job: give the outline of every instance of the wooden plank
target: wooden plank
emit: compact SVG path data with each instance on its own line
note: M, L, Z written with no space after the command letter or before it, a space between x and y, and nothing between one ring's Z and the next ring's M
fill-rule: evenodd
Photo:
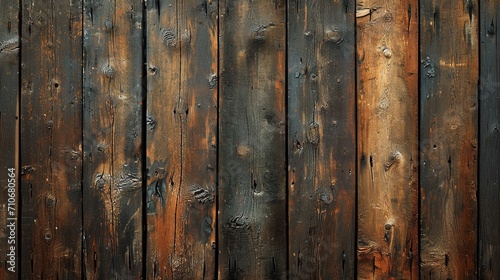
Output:
M142 137L143 111L143 28L143 3L139 0L104 2L84 1L84 185L83 196L84 224L84 276L88 279L114 278L119 279L139 279L143 272L142 244L143 238L142 206L143 192L143 160Z
M357 15L358 97L358 142L358 263L357 267L358 279L419 279L418 243L418 22L418 0L384 1L368 0L358 5Z
M82 7L79 1L41 1L27 0L22 2L21 95L21 171L22 224L21 279L81 279L82 221L81 201L82 125L82 105L81 101L82 83L81 63L82 59Z
M285 77L285 35L286 1L266 1L237 0L220 2L220 65L219 173L218 246L219 250L218 273L220 279L284 279L287 264L286 211L286 154Z
M148 178L147 201L148 220L147 279L212 279L216 278L215 258L216 222L215 195L217 159L217 64L218 56L217 1L177 0L179 1L148 1L147 12L147 66L148 72L147 121L147 162Z
M19 96L19 17L19 0L0 0L0 34L0 125L1 129L0 138L0 184L1 188L0 199L0 279L17 279L19 270L19 240L18 236L19 223L17 219L19 212L18 186L19 172L18 166L19 162L19 132L18 108Z
M478 74L478 0L460 1L447 1L421 0L420 4L421 16L421 54L420 138L421 217L421 279L471 279L477 277L476 253L477 207L476 197L477 185L477 129L478 111L477 96Z
M498 206L500 201L500 158L498 154L500 147L500 139L499 135L500 127L500 48L499 50L500 40L498 26L500 22L500 2L492 0L481 1L480 10L480 16L481 21L479 26L481 43L480 52L480 86L479 105L480 111L479 168L479 230L478 234L479 246L479 279L500 279L500 266L496 264L500 258L500 241L498 237L500 232L500 210Z
M354 19L355 1L307 1L293 0L288 2L288 116L289 120L288 141L289 164L288 169L289 207L289 279L354 279L355 271L355 209L356 157L355 134L356 125L355 116L355 29Z

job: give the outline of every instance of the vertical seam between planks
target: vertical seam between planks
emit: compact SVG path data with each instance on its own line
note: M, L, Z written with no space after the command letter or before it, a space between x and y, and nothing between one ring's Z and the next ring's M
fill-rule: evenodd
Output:
M418 61L417 76L417 101L418 99L417 106L417 144L417 164L418 168L417 173L417 178L418 182L417 187L417 213L418 217L417 221L418 241L417 249L418 253L418 274L420 278L421 272L421 240L422 240L421 235L422 230L421 215L421 175L421 155L422 151L421 140L421 126L422 116L421 112L422 108L421 98L422 94L421 79L421 66L420 64L421 58L421 5L420 0L418 0L418 7L417 5L418 13L418 25L417 29L418 33L418 50L417 57Z
M354 34L353 46L354 45L353 51L354 61L353 59L354 67L354 105L354 128L355 132L354 135L356 146L355 150L354 179L355 186L354 189L355 195L354 210L355 214L354 221L355 226L354 235L354 249L352 259L354 263L353 265L354 269L354 279L358 279L357 274L358 258L357 254L358 234L358 227L359 229L358 220L358 155L359 155L358 151L359 147L358 138L358 68L357 45L357 26L356 7L357 1L353 0L354 7L350 9L354 9L352 17L354 18L353 26Z
M81 207L81 237L80 239L82 243L81 252L80 257L81 255L81 280L86 279L85 251L86 251L85 237L84 208L84 198L85 200L84 191L84 164L85 139L84 128L85 115L84 92L84 51L84 13L85 1L82 0L81 2L80 18L82 22L81 47L81 52L80 56L81 60L81 66L80 71L81 75L80 79L81 83L80 91L81 90L81 131L81 166L80 170L81 174L80 183Z
M218 279L219 253L219 190L220 184L219 186L220 167L219 154L220 146L219 148L220 116L220 96L221 88L220 81L221 77L220 72L220 10L220 3L221 2L217 1L217 18L216 16L217 34L216 38L217 42L217 55L216 60L217 70L217 98L216 102L217 106L216 115L216 151L215 184L216 185L215 192L215 233L215 239L214 272L213 279Z
M284 80L285 86L285 94L284 98L285 106L285 149L285 201L286 233L286 255L287 257L285 278L289 276L290 270L290 227L289 198L290 198L289 187L289 120L289 102L288 98L289 94L288 64L288 55L289 43L288 39L289 31L289 19L288 15L289 5L290 0L287 0L285 4L285 55L284 53L285 60L284 64L285 70Z
M141 269L142 279L147 279L147 178L147 136L147 95L148 91L147 82L147 33L148 29L147 20L147 12L146 1L144 1L142 7L142 74L142 81L141 92L142 106L141 145L141 150L142 154L141 157L142 161L141 165L142 181L142 205L141 209L142 231L142 267Z
M481 141L481 104L480 100L481 86L480 84L482 72L481 53L483 46L481 43L482 38L481 33L481 28L482 24L481 17L481 1L478 0L477 3L478 7L477 26L477 34L479 45L477 49L478 63L478 78L476 90L476 100L475 100L478 109L476 122L477 128L477 143L478 143L476 167L476 200L477 204L476 209L476 254L475 258L476 268L476 277L478 280L481 279L481 265L479 261L481 252L480 249L480 239L481 231L480 233L481 218L480 211L481 207L480 192L481 180L480 176L481 168L481 148L482 150Z

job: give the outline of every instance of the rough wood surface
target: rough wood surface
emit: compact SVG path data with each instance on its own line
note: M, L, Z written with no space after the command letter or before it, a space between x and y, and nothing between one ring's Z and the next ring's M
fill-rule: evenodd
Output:
M220 2L220 64L219 179L218 237L219 245L218 274L220 279L284 279L287 265L286 212L286 162L285 70L286 48L285 40L286 12L286 1L264 1L236 0Z
M21 87L21 161L22 224L21 279L81 279L82 225L81 199L82 161L82 95L82 24L81 3L72 1L32 1L22 2Z
M477 158L478 140L477 132L478 106L477 102L479 41L478 40L478 1L473 0L461 1L451 1L421 0L420 67L421 74L420 117L420 128L421 232L421 279L472 279L477 277L476 255L477 217Z
M20 219L14 220L19 214L20 201L18 197L19 164L18 143L19 120L18 116L19 88L19 17L19 0L0 0L0 54L0 126L1 130L0 137L0 239L0 279L17 279L19 270L19 237L18 232Z
M214 279L216 275L215 261L216 251L216 220L215 205L217 157L217 66L218 57L217 1L149 1L147 8L147 84L148 88L147 103L147 174L148 178L147 197L148 244L146 261L148 279Z
M478 266L480 279L500 279L500 267L497 263L500 259L500 209L499 205L500 201L500 156L498 152L500 147L500 41L498 25L500 24L500 1L486 0L481 2L480 17L481 21L479 26L481 43L480 52L481 63L480 68L480 87L479 104L480 112L479 169L479 230L478 234L479 248L479 261Z
M354 29L355 1L309 1L293 0L288 3L288 116L289 120L288 139L289 164L288 169L289 207L289 270L288 275L290 279L354 279L355 271L355 202L356 164L355 128L355 36Z
M357 126L358 138L358 262L357 267L358 279L418 279L419 272L418 245L418 24L418 0L395 1L366 0L359 3L357 15L358 122ZM369 10L366 15L360 12Z
M143 2L138 0L100 2L88 0L84 2L84 175L83 187L84 235L84 276L88 279L139 279L143 272L143 222L143 191L142 163L143 157L142 140L143 118L143 28Z

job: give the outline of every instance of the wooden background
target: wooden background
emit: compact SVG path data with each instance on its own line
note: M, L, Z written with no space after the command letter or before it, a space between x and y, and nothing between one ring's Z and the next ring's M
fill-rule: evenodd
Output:
M0 183L0 279L500 279L500 39L500 1L487 0L197 0L0 0ZM16 168L17 196L16 272L8 272L8 168Z

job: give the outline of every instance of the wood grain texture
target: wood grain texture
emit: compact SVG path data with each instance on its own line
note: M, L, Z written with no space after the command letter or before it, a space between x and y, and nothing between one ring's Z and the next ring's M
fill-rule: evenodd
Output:
M220 2L220 78L219 161L219 180L218 239L219 243L218 274L220 279L284 279L287 264L286 213L286 161L285 70L286 48L285 39L286 1L262 1L236 0Z
M148 218L147 235L148 245L146 262L148 279L214 279L216 275L215 258L216 223L215 202L217 158L217 86L218 36L217 23L218 1L179 1L149 1L147 9L147 70L148 74L147 117L147 164L148 176L147 203Z
M418 279L418 124L418 1L413 0L397 1L379 1L375 0L358 3L357 20L357 51L358 121L357 125L358 141L358 248L357 279ZM369 10L367 14L360 13Z
M20 201L18 197L19 161L19 120L18 116L19 98L19 72L20 68L19 59L19 28L20 2L16 0L0 0L0 50L0 125L1 129L0 138L0 184L1 188L0 199L0 279L17 279L19 270L19 243L18 232L20 220L10 220L18 217Z
M500 53L499 47L500 43L498 24L500 24L500 2L492 0L481 1L480 17L481 21L479 27L481 44L480 51L480 87L479 104L480 112L479 167L479 230L478 234L479 250L479 261L478 266L480 279L500 279L500 266L495 264L500 260L500 241L499 237L500 231L500 188L500 156L498 152L500 148Z
M84 0L84 179L83 183L84 237L84 276L88 279L112 278L117 279L139 279L143 271L142 241L143 236L142 219L143 179L142 172L143 158L142 141L144 92L142 83L143 63L143 4L140 0L112 1L101 2Z
M355 271L355 207L356 159L355 132L355 35L354 31L355 1L310 1L294 0L288 2L288 108L289 128L288 132L289 244L289 279L354 279Z
M479 42L478 37L478 1L449 1L421 0L420 66L421 76L420 116L421 202L421 279L471 279L477 277L476 253L477 219L477 152L478 140L477 131L478 109L477 99Z
M22 1L22 14L21 85L21 162L22 225L21 279L81 279L82 221L81 201L82 159L82 68L82 7L80 2L68 1L37 1Z

